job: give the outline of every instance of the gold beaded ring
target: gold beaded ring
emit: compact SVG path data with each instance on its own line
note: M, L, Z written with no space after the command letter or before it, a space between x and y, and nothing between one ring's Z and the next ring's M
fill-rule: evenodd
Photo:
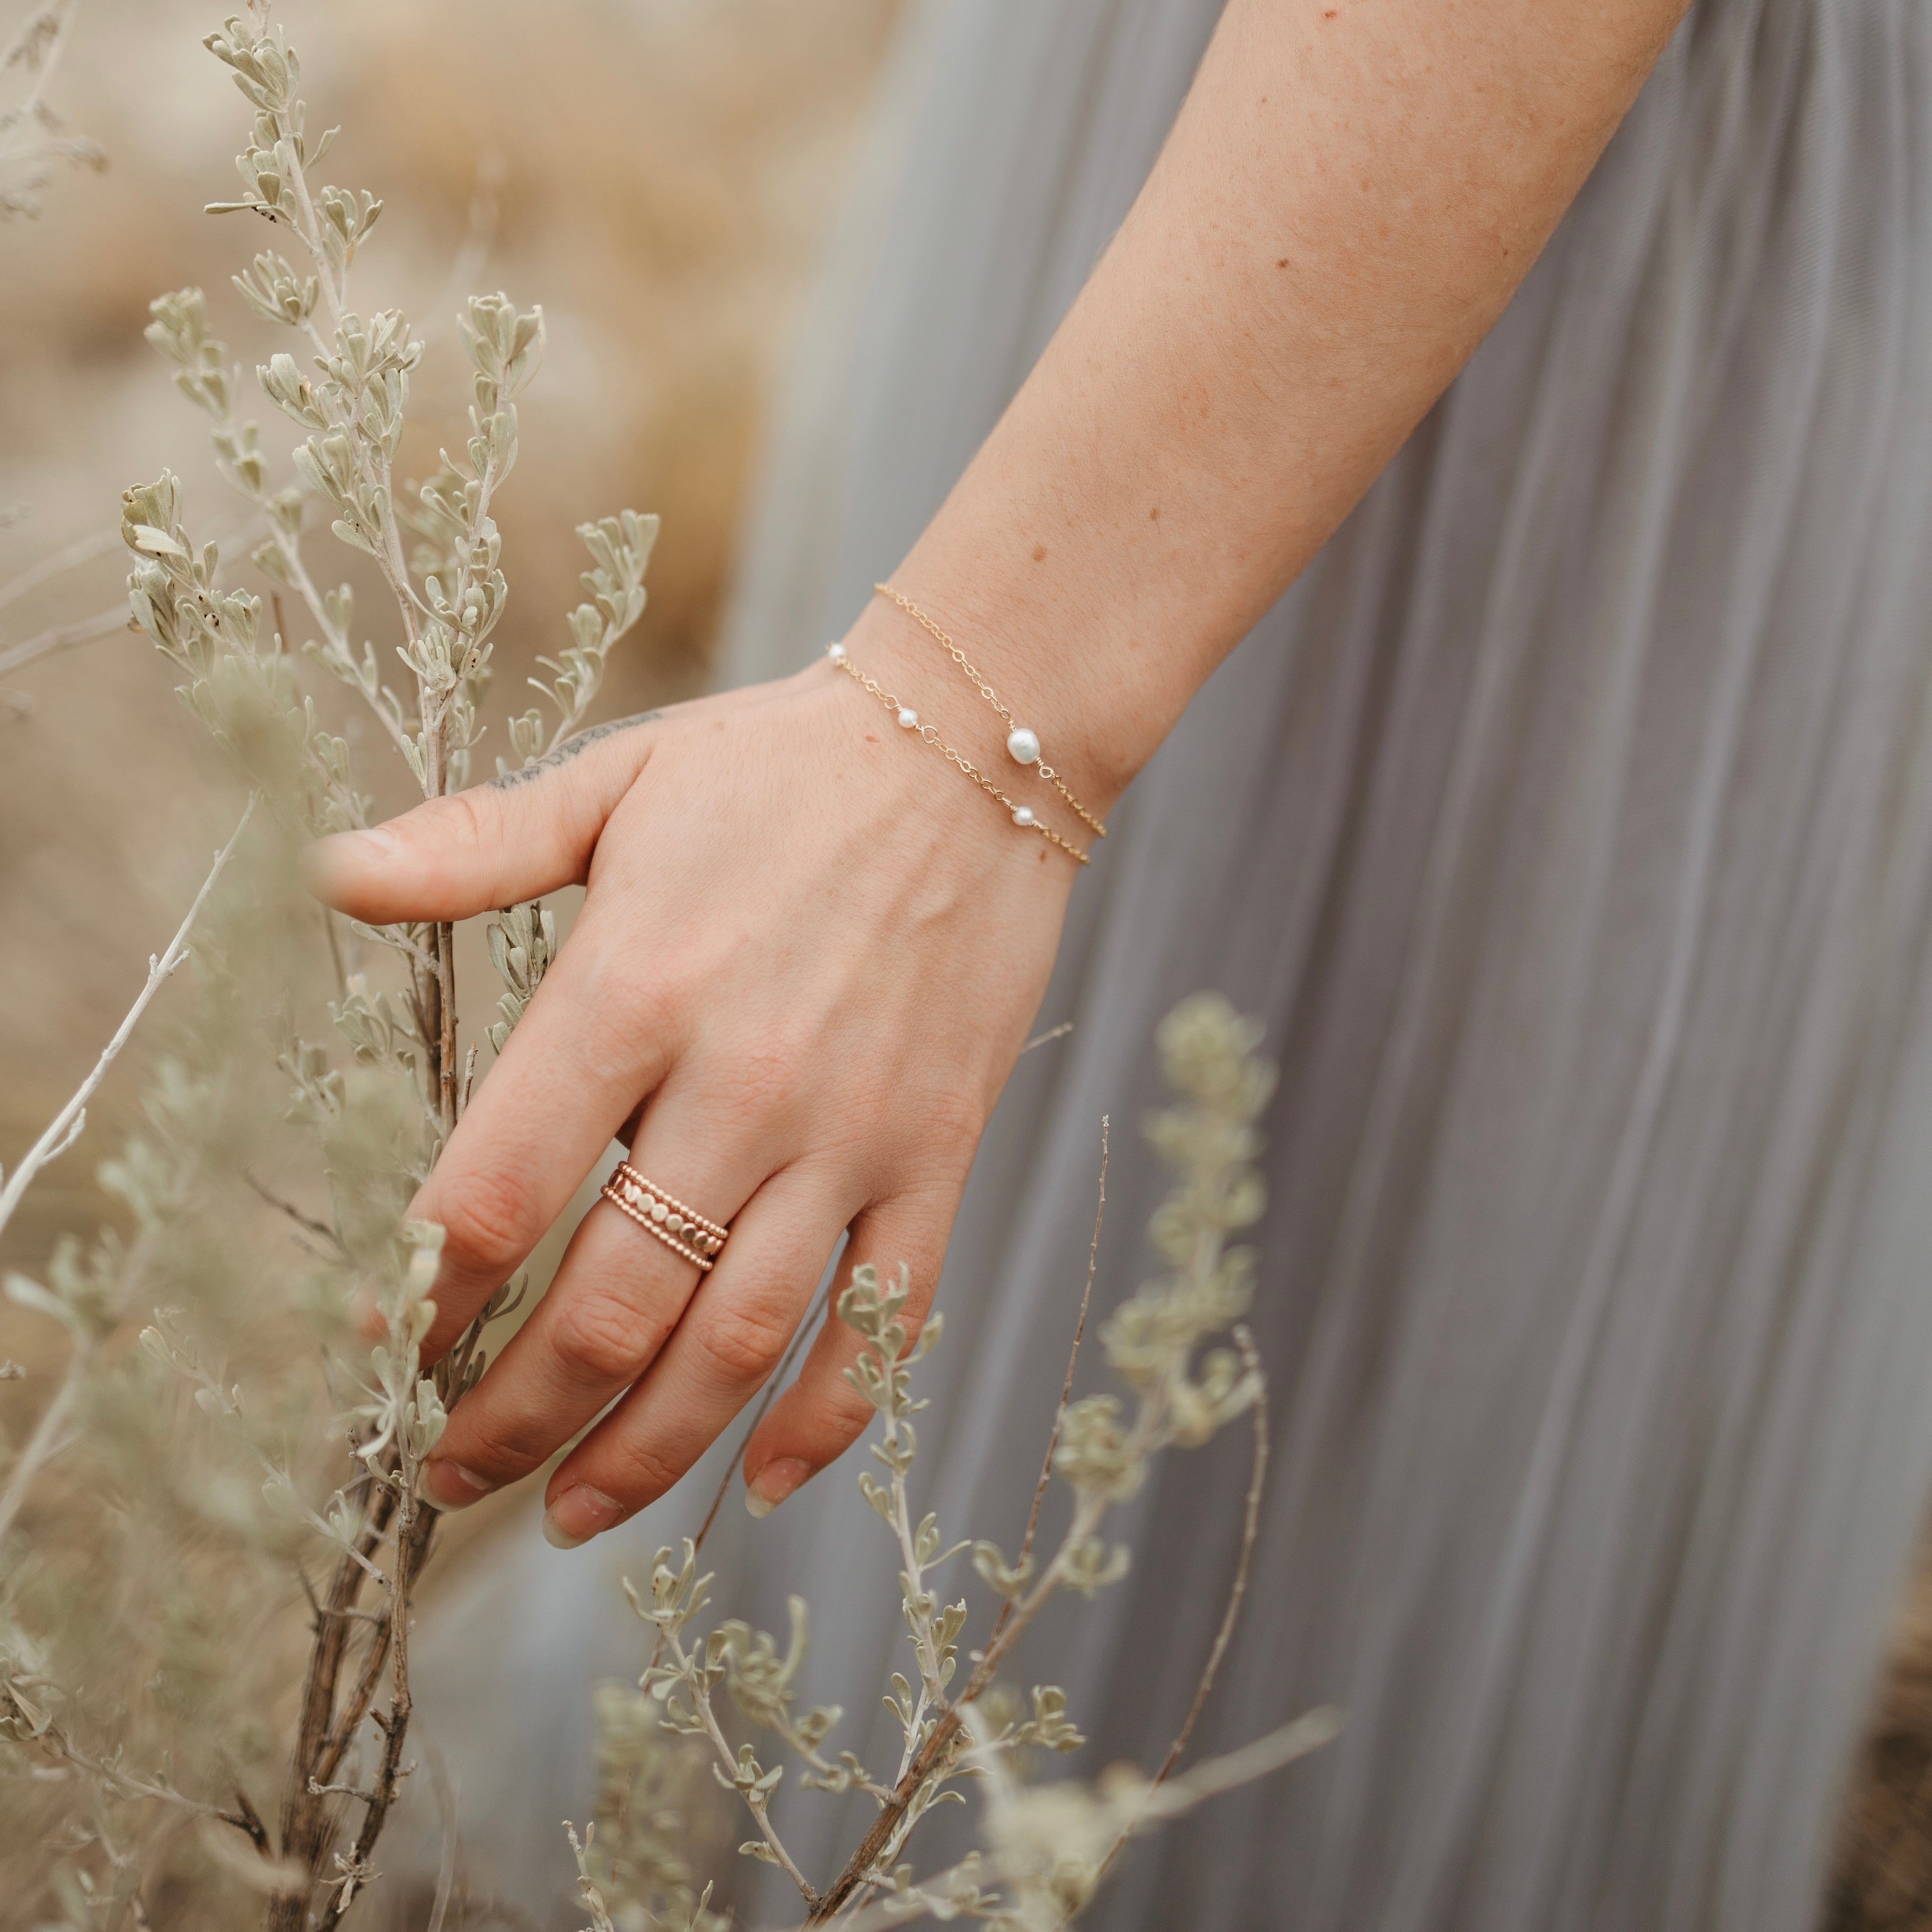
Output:
M843 644L835 641L827 646L827 655L837 668L848 674L894 716L898 724L936 748L970 780L1007 809L1015 824L1024 830L1034 830L1084 866L1090 862L1090 857L1039 819L1030 807L1018 804L988 778L968 758L945 742L934 726L921 722L916 712L858 669Z
M728 1228L699 1214L650 1181L627 1161L621 1161L601 1190L603 1197L645 1230L704 1272L710 1272L728 1235Z
M1042 743L1036 732L1020 724L952 638L927 613L889 584L878 583L873 586L874 592L893 603L926 630L946 652L1009 728L1005 742L1009 754L1018 764L1035 766L1040 777L1054 786L1071 809L1100 837L1106 836L1106 826L1078 800L1058 772L1043 761Z

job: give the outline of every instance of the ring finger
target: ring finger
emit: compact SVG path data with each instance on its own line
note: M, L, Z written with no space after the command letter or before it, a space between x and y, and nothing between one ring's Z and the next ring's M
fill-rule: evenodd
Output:
M664 1340L650 1367L550 1478L544 1532L553 1543L568 1547L604 1531L662 1496L685 1474L773 1372L796 1331L840 1238L862 1201L830 1193L822 1178L801 1163L772 1177L745 1212L742 1246L736 1228L713 1275L698 1286L674 1331Z
M697 1264L644 1231L610 1201L600 1198L574 1232L551 1286L500 1358L456 1407L424 1473L430 1498L445 1508L459 1508L533 1470L641 1375L675 1326L702 1275ZM782 1155L767 1135L735 1134L697 1098L702 1084L677 1072L650 1106L636 1150L658 1165L642 1171L733 1231L716 1265L722 1272L735 1246L752 1234L758 1219L747 1206Z

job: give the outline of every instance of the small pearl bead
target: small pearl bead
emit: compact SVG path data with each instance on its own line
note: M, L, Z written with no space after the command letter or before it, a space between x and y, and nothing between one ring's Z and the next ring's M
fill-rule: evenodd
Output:
M848 653L844 646L841 644L835 642L827 646L827 655L835 664L843 664L846 660Z
M919 722L916 712L908 707L901 707L897 714L897 722L901 728L909 730L916 728Z
M1040 758L1042 748L1037 734L1026 727L1016 726L1006 738L1006 747L1012 759L1023 765L1033 764Z
M1030 826L1035 823L1035 814L1030 808L1022 806L1014 809L1012 814L1014 824L1024 828Z

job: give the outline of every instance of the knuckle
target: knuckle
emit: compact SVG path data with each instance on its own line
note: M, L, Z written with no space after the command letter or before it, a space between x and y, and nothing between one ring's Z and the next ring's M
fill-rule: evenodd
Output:
M540 1430L529 1422L492 1412L472 1420L462 1444L461 1458L466 1466L501 1481L519 1479L542 1461L550 1446L541 1441Z
M610 1048L627 1062L653 1065L664 1058L677 1034L680 1016L686 1007L678 986L662 971L645 972L622 950L602 946L580 962L585 976L582 1004L598 1014Z
M986 1111L978 1094L962 1087L941 1088L931 1097L928 1118L932 1132L943 1145L975 1147L986 1125Z
M644 1506L668 1492L686 1472L689 1464L666 1452L662 1444L652 1439L626 1437L612 1444L612 1457L616 1472L610 1480L618 1499L634 1508Z
M814 1405L817 1420L826 1438L846 1447L862 1433L876 1412L872 1406L839 1376L832 1379Z
M506 1272L522 1260L539 1230L534 1225L536 1211L526 1184L512 1174L487 1168L465 1168L442 1180L435 1195L431 1216L446 1228L445 1258L460 1268L487 1274Z
M790 1310L777 1300L742 1294L719 1299L716 1308L693 1310L692 1342L732 1384L761 1381L778 1363L793 1330Z
M566 1370L579 1379L604 1384L626 1382L634 1377L650 1352L649 1327L637 1310L619 1297L602 1291L589 1291L568 1298L559 1309L550 1336L550 1347Z
M440 801L446 808L440 815L444 824L440 828L448 837L472 853L482 853L491 842L484 816L469 792L456 792Z
M791 1041L769 1035L756 1044L740 1050L732 1066L732 1082L740 1094L754 1100L776 1100L790 1091L803 1058Z

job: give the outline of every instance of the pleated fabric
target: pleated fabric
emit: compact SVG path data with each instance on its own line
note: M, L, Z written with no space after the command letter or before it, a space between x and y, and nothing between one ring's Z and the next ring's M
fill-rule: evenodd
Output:
M1226 1748L1323 1700L1348 1712L1344 1736L1318 1758L1218 1801L1136 1850L1091 1922L1111 1932L1798 1932L1815 1919L1836 1806L1932 1471L1932 18L1922 0L1706 0L1686 22L1552 243L1472 362L1326 550L1212 680L1126 800L1073 910L1042 1022L1074 1031L1022 1061L983 1146L946 1263L922 1460L944 1532L1017 1540L1062 1370L1086 1255L1102 1114L1114 1138L1098 1298L1119 1300L1153 1268L1142 1228L1163 1183L1135 1126L1157 1095L1150 1036L1170 1004L1208 986L1264 1018L1284 1077L1270 1112L1256 1331L1270 1373L1276 1448L1250 1602L1196 1747ZM1149 169L1219 10L1212 0L920 0L888 75L879 127L777 427L732 626L728 669L740 680L793 668L842 628L920 529L1028 369ZM1020 1675L1064 1684L1092 1742L1074 1768L1160 1758L1213 1638L1237 1552L1246 1442L1172 1455L1131 1510L1130 1579L1033 1634ZM479 1775L491 1819L582 1810L581 1682L638 1664L601 1573L547 1550L478 1582L464 1612L492 1688L440 1693L452 1726L518 1724L552 1758ZM721 1605L781 1627L789 1589L813 1604L809 1694L850 1711L842 1738L892 1762L874 1694L898 1623L893 1552L838 1470L760 1526L728 1508L709 1551ZM777 1814L789 1845L820 1871L862 1832L867 1807L795 1792ZM686 1527L716 1460L598 1559L609 1568ZM781 1920L783 1892L752 1888L749 1922Z

